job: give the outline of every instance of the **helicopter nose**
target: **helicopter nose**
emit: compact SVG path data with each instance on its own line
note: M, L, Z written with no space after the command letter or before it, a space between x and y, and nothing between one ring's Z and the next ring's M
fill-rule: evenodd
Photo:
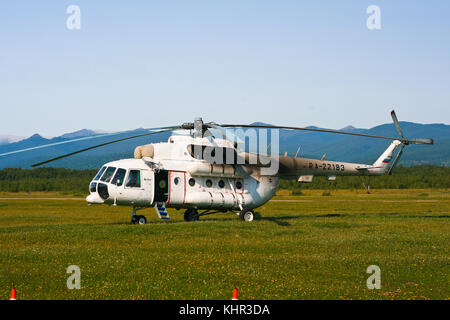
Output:
M90 204L100 204L104 203L104 200L100 198L100 197L97 193L93 193L86 197L86 201Z

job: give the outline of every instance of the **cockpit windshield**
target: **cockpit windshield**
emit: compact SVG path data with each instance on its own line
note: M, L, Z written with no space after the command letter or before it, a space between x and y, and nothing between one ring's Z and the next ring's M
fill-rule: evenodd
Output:
M100 180L101 181L106 183L110 182L111 179L116 169L115 167L108 167L103 175Z
M107 167L103 166L94 178L93 181L97 181L101 176L105 170L106 168Z

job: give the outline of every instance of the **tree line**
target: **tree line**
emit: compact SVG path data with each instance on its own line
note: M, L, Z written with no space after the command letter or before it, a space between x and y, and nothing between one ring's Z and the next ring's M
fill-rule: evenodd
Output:
M0 170L0 191L5 192L36 192L55 191L71 193L88 193L88 185L97 172L97 170L76 170L61 168L54 168L44 167L33 169L7 168ZM450 188L450 167L425 165L406 167L398 166L392 176L387 175L370 177L370 185L372 189L396 189L419 188ZM363 188L363 182L367 182L367 177L348 176L342 177L338 176L335 181L328 181L326 177L314 177L313 183L299 183L295 180L280 180L280 189L286 189L298 191L302 189L325 189L329 190L338 189L359 189Z

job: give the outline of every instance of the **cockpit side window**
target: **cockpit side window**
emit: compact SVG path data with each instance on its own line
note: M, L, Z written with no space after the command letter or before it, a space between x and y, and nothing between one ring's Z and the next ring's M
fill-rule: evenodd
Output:
M108 167L103 175L100 180L101 181L106 182L106 183L110 182L113 175L116 169L115 167Z
M106 168L107 167L103 166L94 178L93 181L97 181L101 176L105 170Z
M116 173L113 179L112 178L112 183L118 186L122 186L123 184L126 172L126 170L121 168L119 168Z
M140 170L130 170L130 171L127 178L125 186L127 187L136 188L140 188L141 186L141 181Z

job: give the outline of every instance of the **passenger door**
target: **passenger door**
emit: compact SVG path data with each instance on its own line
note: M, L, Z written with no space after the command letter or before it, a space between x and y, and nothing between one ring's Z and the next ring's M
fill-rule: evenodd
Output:
M168 190L169 190L168 185L168 171L166 170L161 170L159 171L154 173L155 176L154 199L155 202L167 202L169 193Z
M183 204L185 199L185 191L186 193L185 184L185 172L179 171L169 171L169 191L168 204L176 205L179 204Z

